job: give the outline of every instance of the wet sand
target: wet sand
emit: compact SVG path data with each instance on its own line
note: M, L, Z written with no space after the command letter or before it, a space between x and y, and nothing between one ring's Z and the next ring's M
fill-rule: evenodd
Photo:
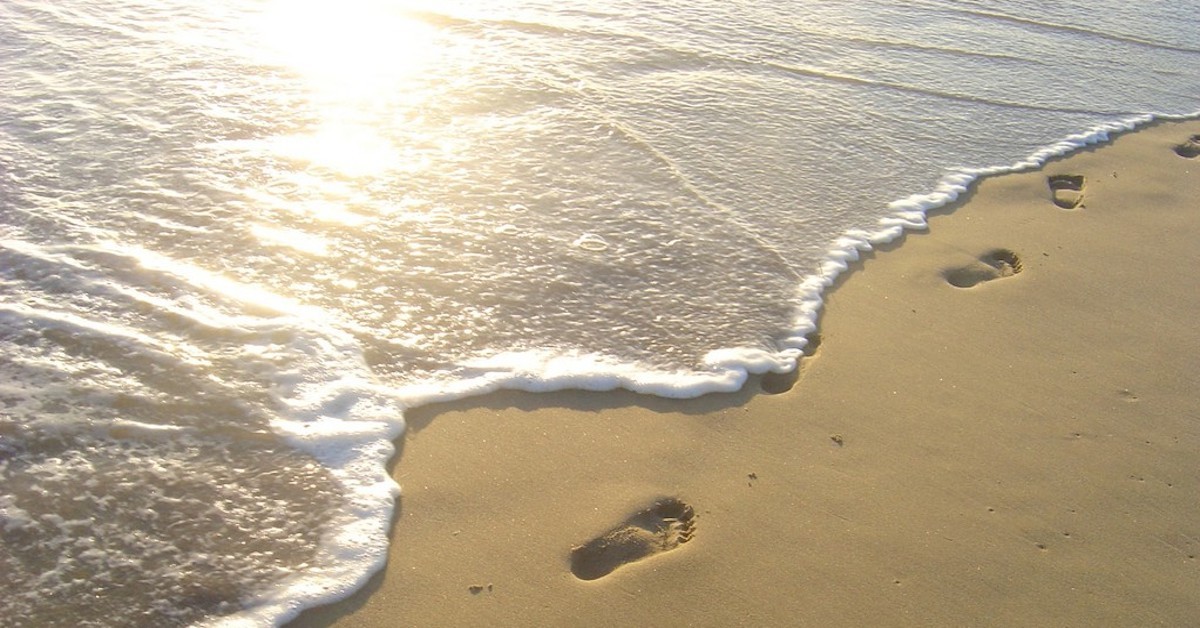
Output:
M827 295L818 346L794 378L753 378L742 392L677 402L621 392L503 393L411 411L394 473L402 488L388 568L352 599L305 613L296 626L532 626L1191 625L1200 615L1200 177L1200 158L1179 147L1200 134L1200 121L1157 124L1031 171L986 179L958 203L930 219L931 228L866 255Z

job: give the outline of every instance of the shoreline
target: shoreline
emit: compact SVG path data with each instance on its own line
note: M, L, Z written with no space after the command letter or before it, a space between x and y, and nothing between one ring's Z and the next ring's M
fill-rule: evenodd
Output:
M825 291L815 354L802 360L795 379L753 376L740 391L678 401L625 392L499 393L413 409L391 469L401 486L387 568L348 600L306 611L288 626L367 625L669 625L1056 624L1183 624L1200 614L1200 404L1200 330L1190 322L1200 307L1200 282L1191 271L1200 260L1200 158L1184 158L1172 149L1200 132L1200 120L1151 123L1028 171L983 177L949 207L930 212L928 232L912 232L864 254Z

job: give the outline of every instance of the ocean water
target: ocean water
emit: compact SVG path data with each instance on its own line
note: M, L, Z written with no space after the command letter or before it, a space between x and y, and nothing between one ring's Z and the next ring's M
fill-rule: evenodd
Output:
M951 201L981 174L1024 168L1154 119L1200 113L1200 1L1042 0L669 1L483 0L5 0L0 6L0 574L0 614L5 625L271 625L351 592L382 565L397 486L384 472L408 407L497 389L624 388L676 398L737 389L748 373L790 370L813 330L822 291L859 251L924 225L924 210Z

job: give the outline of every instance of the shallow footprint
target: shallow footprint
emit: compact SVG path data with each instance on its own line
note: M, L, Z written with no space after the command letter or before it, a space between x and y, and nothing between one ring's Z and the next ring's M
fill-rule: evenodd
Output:
M692 539L695 522L695 513L691 506L675 498L666 498L628 518L624 523L583 545L573 548L571 555L571 570L576 577L582 580L594 580L605 576L620 567L678 547Z
M1083 175L1053 175L1048 177L1048 184L1052 192L1054 203L1062 209L1074 209L1080 206L1083 199L1084 179Z
M1200 156L1200 135L1193 135L1185 142L1175 147L1175 152L1182 157L1191 159Z
M1005 277L1009 277L1022 272L1023 266L1019 256L1011 250L1005 249L994 249L979 257L977 262L963 267L946 270L943 275L949 284L961 288L969 288L983 282Z

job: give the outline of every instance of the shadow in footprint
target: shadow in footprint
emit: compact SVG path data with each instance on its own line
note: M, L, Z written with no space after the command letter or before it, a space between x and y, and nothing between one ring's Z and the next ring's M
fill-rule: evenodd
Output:
M1054 202L1059 207L1065 209L1074 209L1080 206L1083 199L1084 179L1083 175L1053 175L1047 178Z
M947 282L958 288L970 288L980 283L1014 275L1023 271L1022 263L1018 255L1011 250L1003 249L994 249L979 257L977 262L963 267L945 270L943 275Z
M695 513L691 506L675 498L668 498L657 501L654 505L631 516L625 522L601 536L573 549L570 556L572 573L581 580L596 580L609 574L620 567L678 547L692 539L695 522Z
M781 394L790 391L798 381L801 370L804 366L804 360L814 356L821 343L821 335L817 332L813 332L805 336L807 343L802 350L802 356L798 359L796 367L789 371L781 373L769 372L763 375L760 381L760 389L767 394Z
M1200 135L1193 135L1186 141L1176 146L1174 150L1179 156L1190 159L1200 156Z

